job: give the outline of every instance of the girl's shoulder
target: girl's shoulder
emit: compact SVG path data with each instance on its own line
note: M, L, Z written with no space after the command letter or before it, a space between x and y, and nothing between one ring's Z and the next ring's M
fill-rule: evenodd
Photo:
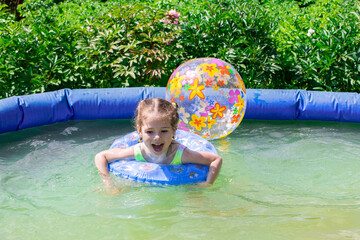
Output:
M184 146L181 143L174 140L173 140L170 145L168 150L168 154L166 155L170 156L175 154L179 148L179 147Z
M172 140L171 145L181 145L181 143L175 140Z
M178 151L176 150L181 146L185 147L186 149L186 146L185 146L179 142L175 140L174 139L171 143L170 148L171 146L172 150Z

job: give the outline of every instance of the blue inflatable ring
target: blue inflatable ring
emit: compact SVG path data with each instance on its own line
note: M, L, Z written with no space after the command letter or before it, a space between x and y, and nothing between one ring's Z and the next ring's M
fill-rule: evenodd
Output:
M147 184L162 185L178 185L193 184L205 181L208 173L208 166L196 164L170 165L161 165L153 163L136 161L134 160L122 160L120 159L109 163L109 172L116 176ZM197 135L181 130L177 130L175 137L175 140L181 143L192 150L209 152L217 154L217 152L213 145L205 139ZM138 143L140 138L137 132L132 132L114 141L114 142L109 149L118 148L126 148L134 145Z

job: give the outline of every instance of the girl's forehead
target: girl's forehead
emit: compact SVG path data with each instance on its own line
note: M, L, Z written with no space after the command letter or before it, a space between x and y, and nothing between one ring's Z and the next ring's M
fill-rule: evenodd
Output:
M148 120L159 120L168 121L169 119L169 117L164 114L163 114L156 112L147 112L146 116L145 114L145 119Z
M143 125L146 127L171 127L171 124L169 119L163 116L160 116L156 114L150 114L152 115L148 115L143 121Z

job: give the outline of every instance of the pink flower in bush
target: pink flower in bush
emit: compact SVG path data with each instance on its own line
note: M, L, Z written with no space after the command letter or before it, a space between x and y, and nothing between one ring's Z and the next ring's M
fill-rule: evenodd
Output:
M167 16L171 16L175 18L179 18L177 17L181 14L175 11L177 10L170 10L167 14Z
M176 12L176 10L170 10L167 14L166 12L167 19L163 22L175 25L179 24L178 23L178 18L180 14L181 13Z

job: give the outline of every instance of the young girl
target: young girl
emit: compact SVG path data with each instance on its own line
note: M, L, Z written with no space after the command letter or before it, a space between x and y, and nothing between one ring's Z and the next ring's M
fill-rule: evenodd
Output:
M102 151L95 156L95 164L99 171L105 186L109 190L115 190L109 175L108 164L116 159L127 158L134 158L137 160L161 164L182 164L191 163L209 165L209 171L207 177L206 182L197 184L204 187L211 186L216 179L222 164L222 157L208 152L199 152L191 150L173 139L176 131L179 120L179 116L177 110L177 106L163 99L157 98L142 100L136 110L135 122L137 130L142 140L142 142L125 149L113 149Z

